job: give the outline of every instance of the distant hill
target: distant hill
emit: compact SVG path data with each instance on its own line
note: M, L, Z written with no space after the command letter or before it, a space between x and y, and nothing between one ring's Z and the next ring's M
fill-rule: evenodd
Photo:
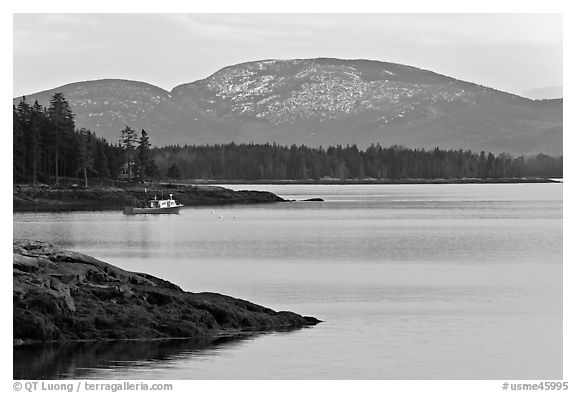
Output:
M536 88L524 91L521 95L528 98L533 99L542 99L559 98L563 98L563 86L549 86L547 87Z
M128 125L139 130L147 129L154 145L242 142L293 144L315 146L358 144L361 148L375 142L384 145L398 144L413 147L439 147L512 152L518 154L543 153L557 155L562 153L562 99L546 100L532 100L410 66L367 60L320 59L311 59L255 61L226 67L205 79L177 86L170 92L146 83L123 80L104 80L75 83L27 96L27 100L48 105L50 96L61 91L72 105L78 127L86 127L113 142L117 141L121 129Z

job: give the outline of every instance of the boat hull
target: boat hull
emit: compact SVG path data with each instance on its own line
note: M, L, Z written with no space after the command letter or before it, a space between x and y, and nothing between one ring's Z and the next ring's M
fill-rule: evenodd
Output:
M178 206L159 208L145 208L125 207L123 211L126 215L147 214L179 214L180 208L184 205L176 205Z

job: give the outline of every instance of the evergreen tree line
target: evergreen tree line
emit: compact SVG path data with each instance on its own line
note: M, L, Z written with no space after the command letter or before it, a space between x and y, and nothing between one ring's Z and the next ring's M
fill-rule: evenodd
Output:
M151 145L149 139L148 134L145 130L141 130L141 134L139 138L136 131L127 126L121 132L120 141L119 145L123 152L124 163L123 168L124 180L145 182L147 180L158 178L158 170L150 154Z
M35 184L39 182L59 184L62 179L82 177L84 178L97 176L101 178L109 178L116 175L121 165L122 155L121 148L110 144L102 138L97 138L93 133L86 129L76 129L73 114L68 103L60 92L51 97L49 108L42 107L36 100L31 106L24 98L17 106L13 106L13 179L15 183L26 182Z
M513 157L509 154L475 153L469 150L413 149L399 146L385 147L374 144L362 151L356 145L312 148L304 146L283 146L275 144L221 144L201 146L171 146L152 148L146 131L142 130L140 134L128 126L121 130L119 143L113 144L83 128L77 130L69 104L60 92L51 97L49 108L42 107L36 100L31 106L24 98L17 106L13 106L13 178L15 183L59 183L64 178L82 179L87 187L89 179L122 179L130 181L144 181L154 179L274 180L339 179L424 179L472 177L476 178L537 177L562 177L562 157L551 157L541 154L531 157Z
M151 146L147 132L143 129L140 136L128 126L120 132L120 142L112 145L104 139L96 137L94 133L84 128L76 129L74 120L74 116L67 101L60 92L51 97L49 108L42 107L36 100L31 106L24 98L17 106L13 106L13 179L15 183L50 183L58 185L62 180L79 179L88 187L88 178L109 179L117 179L124 171L126 180L144 180L148 177L156 177L158 173L153 161L149 155Z
M392 179L483 178L499 178L539 176L546 177L562 177L562 157L552 157L541 154L531 157L513 157L509 154L503 153L496 155L484 152L476 153L469 150L413 149L400 146L383 147L378 144L369 146L366 150L362 151L355 145L313 148L293 145L289 147L275 144L237 144L232 143L202 146L169 146L151 149L157 166L162 173L172 172L171 178L228 180L297 180L330 178L337 179Z

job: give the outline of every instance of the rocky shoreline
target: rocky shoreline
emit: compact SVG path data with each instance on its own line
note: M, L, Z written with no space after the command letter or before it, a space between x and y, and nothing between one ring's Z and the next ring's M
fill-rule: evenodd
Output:
M13 240L13 337L15 345L54 342L119 340L136 339L142 340L176 338L189 338L239 334L249 332L297 328L315 325L320 322L317 318L303 316L287 311L277 311L242 300L215 293L196 293L186 292L174 284L148 274L129 272L86 255L70 251L45 242L26 240Z
M121 210L127 206L134 206L155 196L159 198L166 197L173 193L173 198L187 206L270 203L286 201L284 199L270 192L245 190L241 191L235 191L222 187L206 185L201 186L180 184L148 184L119 187L94 187L90 188L68 187L55 188L46 186L34 187L27 185L14 185L13 190L13 212L40 211L104 210Z

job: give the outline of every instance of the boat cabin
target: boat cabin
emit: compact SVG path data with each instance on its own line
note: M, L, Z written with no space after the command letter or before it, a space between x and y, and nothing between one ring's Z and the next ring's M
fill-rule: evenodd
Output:
M154 200L149 200L149 206L145 207L125 207L123 210L124 214L177 214L183 205L181 204L177 204L175 200L172 199L172 194L170 194L170 198L165 200L166 199L162 199L158 200L155 196Z
M150 208L165 208L174 207L178 206L175 200L172 199L172 194L170 194L170 198L167 200L157 200L155 196L155 199L150 201Z
M176 201L175 201L171 199L169 200L154 200L150 201L150 207L153 208L160 208L175 207L177 206Z

